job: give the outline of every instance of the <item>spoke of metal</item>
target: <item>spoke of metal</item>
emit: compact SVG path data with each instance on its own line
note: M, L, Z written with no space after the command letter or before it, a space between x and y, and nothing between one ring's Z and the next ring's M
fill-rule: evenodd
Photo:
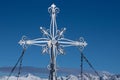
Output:
M16 63L12 69L9 75L8 76L7 80L9 80L10 77L16 68L19 62L21 62L22 59L26 50L25 48L24 48L21 55Z
M22 38L19 42L19 44L24 48L25 46L25 48L29 46L30 45L40 46L44 49L42 49L42 53L47 53L47 51L50 55L50 63L49 68L50 72L49 76L49 80L57 80L57 76L56 65L57 67L56 62L57 54L64 54L64 52L63 48L66 47L73 46L82 47L80 48L85 49L83 48L87 46L86 40L85 42L83 38L82 39L78 41L74 41L66 38L64 38L64 33L66 30L66 28L64 28L60 30L58 30L57 25L56 18L57 12L58 14L60 10L59 9L55 4L53 4L48 8L48 12L50 13L51 18L50 29L46 29L42 27L40 27L40 29L44 36L44 38L39 38L31 40L28 40L24 35Z

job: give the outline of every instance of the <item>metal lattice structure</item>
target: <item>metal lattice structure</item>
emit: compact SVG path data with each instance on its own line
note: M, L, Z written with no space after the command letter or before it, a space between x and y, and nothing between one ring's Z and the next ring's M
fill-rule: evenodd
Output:
M19 42L20 46L21 44L23 48L27 48L30 45L34 45L43 47L42 48L42 53L49 53L50 57L50 64L48 68L50 72L49 76L49 80L57 80L57 76L56 63L56 59L58 54L64 54L64 50L63 49L64 47L75 46L79 47L81 51L85 48L83 47L86 47L87 44L85 40L84 42L84 38L81 37L79 40L80 41L76 41L68 39L64 37L64 33L66 29L67 28L64 28L60 30L59 31L57 27L56 16L58 12L59 14L60 9L59 11L59 7L58 9L55 4L53 4L48 8L48 12L50 13L51 18L50 29L46 29L42 27L40 27L41 32L42 32L45 37L35 39L31 40L26 39L26 38L24 35L22 38Z

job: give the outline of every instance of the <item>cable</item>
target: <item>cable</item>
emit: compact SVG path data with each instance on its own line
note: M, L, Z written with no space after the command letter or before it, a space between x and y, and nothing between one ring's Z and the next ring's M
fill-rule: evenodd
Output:
M98 73L92 65L84 55L84 58L89 65L94 71L97 75L98 76L100 75Z
M22 56L20 63L19 70L17 78L17 80L19 80L19 78L21 73L22 65L23 58Z
M89 61L85 56L83 53L84 52L81 52L80 48L79 48L81 55L82 57L83 55L83 58L93 70L97 75L98 76L100 77L99 73L98 73Z
M14 71L18 64L21 60L26 50L26 48L24 48L21 55L15 65L12 69L9 75L8 76L7 80L9 80L10 77Z
M83 80L83 54L81 54L81 80Z

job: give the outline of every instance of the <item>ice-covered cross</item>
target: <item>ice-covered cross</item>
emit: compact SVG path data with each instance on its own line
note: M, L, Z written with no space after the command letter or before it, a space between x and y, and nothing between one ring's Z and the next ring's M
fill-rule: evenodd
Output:
M50 71L49 80L57 80L56 67L56 60L57 54L64 54L64 50L63 49L64 47L75 46L80 47L80 48L82 51L87 44L85 40L84 42L84 38L81 37L79 40L80 41L75 41L65 38L64 37L64 33L66 29L67 28L64 28L60 30L57 29L57 25L56 18L57 13L59 13L60 9L59 11L59 7L58 9L55 4L53 4L48 8L48 12L50 13L51 18L50 29L46 29L42 27L40 27L41 32L42 32L45 37L41 38L34 39L32 40L28 40L24 35L22 38L19 42L19 44L23 46L23 48L25 48L29 46L30 45L42 46L42 48L43 46L42 53L49 53L50 55L50 63L49 67L48 67Z

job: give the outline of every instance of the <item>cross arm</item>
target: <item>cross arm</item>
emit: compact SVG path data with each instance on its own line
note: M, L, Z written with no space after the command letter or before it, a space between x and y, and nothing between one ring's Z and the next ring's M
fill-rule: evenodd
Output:
M81 37L79 40L80 41L74 41L69 39L63 38L61 38L58 42L60 46L65 47L71 46L75 46L80 47L78 46L82 47L86 47L87 45L86 41L83 40L85 39Z
M21 40L19 42L20 45L24 48L28 47L30 45L42 46L46 46L49 41L47 38L39 38L31 40L28 40L24 35Z

